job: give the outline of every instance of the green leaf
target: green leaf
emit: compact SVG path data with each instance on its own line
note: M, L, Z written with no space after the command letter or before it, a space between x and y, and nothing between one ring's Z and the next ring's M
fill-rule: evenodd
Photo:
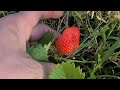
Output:
M52 41L54 38L54 34L51 32L49 31L45 33L42 38L39 42L41 44L36 43L32 43L30 47L30 44L27 49L28 54L34 59L36 60L43 61L48 61L48 51L52 43Z
M28 46L27 48L27 52L33 59L41 61L48 61L47 57L48 59L48 56L47 54L49 53L47 52L45 47L41 47L43 46L40 44L35 44L31 46Z
M106 25L100 28L102 29L100 30L103 40L104 45L106 42L106 32L109 28L108 25Z
M98 65L101 61L100 54L98 52Z
M93 46L93 43L89 42L85 43L81 46L81 49L88 47L89 48Z
M106 39L107 40L106 36L106 32L109 28L108 25L106 25L100 28L101 35L103 39L103 42L101 47L99 51L99 52L101 55L102 57L103 53L104 49L105 49L107 41L106 43Z
M49 32L46 32L40 40L39 43L43 45L44 47L45 44L48 45L50 41L51 43L54 38L54 36L53 32L47 31Z
M46 43L43 47L47 50L45 51L48 51L52 43L50 41L48 45Z
M77 11L74 11L74 12L77 16L78 18L82 20L81 14Z
M109 37L115 28L117 24L117 21L113 22L115 23L112 23L111 27L108 34L107 35L107 39Z
M120 44L120 37L110 48L106 51L104 55L101 59L101 64L103 64L106 60L113 52Z
M98 31L93 31L95 32L91 33L91 37L95 37L101 35L101 33L97 30Z
M75 68L75 64L70 62L62 62L62 64L58 64L55 68L51 73L49 77L49 79L84 79L85 77L85 73L83 73L81 69L80 68L80 67Z
M109 36L108 39L118 40L119 38L120 37L113 36Z
M66 79L65 72L64 74L63 68L59 63L52 72L49 77L51 79Z

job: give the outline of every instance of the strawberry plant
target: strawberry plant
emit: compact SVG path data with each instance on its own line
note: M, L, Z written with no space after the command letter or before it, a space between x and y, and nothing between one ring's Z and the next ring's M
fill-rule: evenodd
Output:
M61 33L60 38L59 36L57 40L54 40L54 34L50 32L46 32L41 39L37 42L32 42L28 43L27 47L27 51L30 56L34 59L41 62L53 62L57 62L56 66L55 67L50 74L48 78L51 79L120 79L120 12L118 11L66 11L62 18L57 19L53 19L41 20L40 23L44 23L49 25L52 28ZM2 10L0 16L4 16Z
M37 42L32 43L28 43L27 48L27 52L33 59L41 61L48 61L48 50L49 50L52 43L52 41L54 37L53 33L51 32L46 32L43 36L41 40Z
M55 68L51 73L49 77L51 79L84 79L85 77L85 73L83 73L81 69L79 67L75 68L75 64L70 62L65 62L67 63L63 62L61 63L63 64L58 64Z
M55 48L56 48L59 54L58 55L62 53L63 54L68 54L72 52L73 51L78 48L80 40L80 30L76 27L70 27L66 29L58 39L57 39ZM27 48L27 53L34 59L38 61L42 61L46 62L46 61L48 62L49 61L48 58L49 57L48 52L52 44L52 42L54 39L54 34L51 32L46 32L41 39L37 42L32 43L28 43ZM75 68L75 64L72 62L66 62L66 63L61 61L62 63L63 64L58 64L54 70L52 72L49 77L51 79L71 79L69 78L76 79L83 79L85 77L85 73L82 73L82 69L80 69L80 67ZM72 69L72 73L71 71Z

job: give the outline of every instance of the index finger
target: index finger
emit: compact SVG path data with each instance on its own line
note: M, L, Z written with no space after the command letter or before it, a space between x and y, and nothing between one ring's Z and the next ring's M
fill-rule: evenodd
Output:
M33 29L39 21L40 19L55 18L59 18L61 15L62 17L63 11L22 11L20 12L19 12L15 14L9 15L5 17L3 17L1 21L6 23L7 25L5 26L9 26L14 27L11 29L14 29L20 36L20 38L22 34L22 36L24 35L27 41Z

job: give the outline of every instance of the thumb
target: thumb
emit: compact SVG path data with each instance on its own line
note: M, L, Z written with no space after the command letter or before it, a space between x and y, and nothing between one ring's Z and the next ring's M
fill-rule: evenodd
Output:
M51 28L47 25L43 24L39 24L36 26L35 27L32 31L30 38L30 41L36 41L40 39L43 35L44 33L49 31L53 32L54 36L54 39L57 39L60 35L60 33L55 30Z

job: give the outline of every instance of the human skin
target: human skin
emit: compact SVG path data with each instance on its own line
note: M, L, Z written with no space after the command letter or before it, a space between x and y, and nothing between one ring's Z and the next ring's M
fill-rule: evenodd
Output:
M59 37L59 33L54 31L54 30L45 25L41 24L38 24L38 23L40 19L57 18L61 17L63 15L63 11L23 11L13 14L0 18L0 78L13 79L43 79L48 78L48 76L51 71L54 68L54 64L50 63L38 62L32 59L26 52L26 43L30 38L33 42L34 41L40 38L46 31L50 30L55 32L56 39L58 35Z

